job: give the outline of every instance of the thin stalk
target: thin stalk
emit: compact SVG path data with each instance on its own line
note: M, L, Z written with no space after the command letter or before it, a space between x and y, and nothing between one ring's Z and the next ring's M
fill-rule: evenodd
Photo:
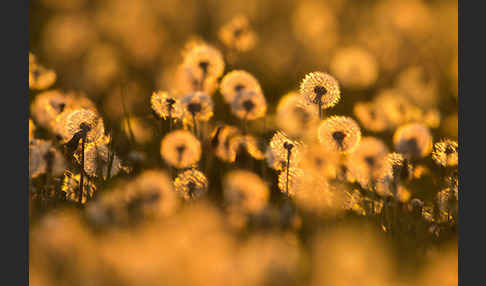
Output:
M322 102L320 99L318 104L319 114L319 119L322 120Z
M122 91L120 91L122 107L126 122L128 131L130 136L130 141L131 139L132 144L135 144L135 138L130 122L130 120L128 112L127 113L124 97L124 92Z
M287 162L286 179L286 195L288 196L289 177L290 161L291 151L290 147L287 151Z
M193 124L193 130L194 134L198 139L199 137L198 138L197 122L195 117L195 113L190 113L192 114Z
M84 175L85 157L85 141L86 135L84 135L81 140L82 153L81 156L81 168L80 181L80 185L79 189L80 189L79 199L79 203L82 203L83 192L84 184Z

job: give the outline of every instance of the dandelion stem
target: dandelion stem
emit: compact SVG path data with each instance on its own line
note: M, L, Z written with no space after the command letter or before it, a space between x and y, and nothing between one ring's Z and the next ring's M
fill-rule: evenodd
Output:
M289 177L290 161L291 152L291 148L288 148L287 151L287 162L286 179L286 195L288 196Z
M79 199L79 203L82 203L83 192L84 184L84 175L85 157L85 141L86 135L85 133L81 140L82 153L81 154L81 168L80 181L80 185L79 189L80 189Z
M197 122L195 117L195 113L192 112L191 115L192 113L193 125L193 130L194 134L198 139L199 137L198 138Z
M319 119L322 120L322 102L319 98L318 106L319 112Z

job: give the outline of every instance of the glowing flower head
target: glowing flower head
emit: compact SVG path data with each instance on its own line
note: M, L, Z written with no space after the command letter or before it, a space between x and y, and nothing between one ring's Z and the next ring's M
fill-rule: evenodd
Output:
M277 123L279 127L292 136L300 136L304 132L305 132L318 123L318 110L315 105L309 103L296 92L290 92L281 98L278 104L276 118L277 116Z
M436 163L444 167L455 166L458 164L458 142L448 139L444 139L434 144L434 149L432 155L432 157Z
M208 181L205 175L201 172L195 169L189 169L180 174L175 178L174 183L175 191L179 193L181 197L182 197L186 200L191 200L199 198L207 193L208 185Z
M339 157L337 153L329 151L320 144L314 143L304 150L301 155L302 159L299 164L299 167L303 169L305 173L316 177L331 178L335 178L337 174L338 168Z
M240 135L239 129L233 126L227 125L223 125L215 128L211 135L211 144L215 153L217 157L224 161L230 162L234 162L235 158L235 155L231 146L230 142L232 138Z
M183 111L182 107L178 98L174 96L171 96L168 92L164 91L159 91L153 93L151 97L151 107L156 114L161 118L166 119L170 117L174 120L175 119L181 119Z
M380 176L382 168L389 151L385 144L381 140L374 137L363 137L355 151L349 155L347 165L350 171L360 184L365 188L372 182L376 180Z
M333 106L339 102L341 96L340 93L340 88L338 83L336 79L330 75L326 73L320 72L313 72L306 75L302 81L300 87L300 93L309 103L316 104L320 106L325 109Z
M187 73L193 78L194 78L200 82L204 81L208 79L217 79L223 74L225 65L223 57L220 51L213 47L209 45L200 43L202 44L197 44L190 47L188 51L185 52L183 61L183 65Z
M262 147L259 141L254 136L248 135L237 135L230 138L229 141L228 151L230 162L234 162L237 156L241 149L246 150L250 156L258 160L264 159L265 155L263 151L262 152Z
M351 118L344 116L332 116L323 121L320 125L318 131L318 137L321 144L331 151L337 152L348 153L353 152L360 142L361 136L360 126Z
M301 154L303 147L303 143L299 141L293 140L289 137L282 131L277 131L273 136L269 144L267 155L267 160L271 167L277 170L281 170L287 167L287 163L289 151L291 156L290 163L293 164L297 164L301 159Z
M401 181L406 181L412 178L413 174L413 168L408 159L399 153L389 153L386 157L384 162L379 180L384 180L392 182L390 183L395 183Z
M357 89L366 88L374 84L378 77L378 65L375 58L367 51L358 47L349 47L338 50L334 56L330 64L330 68L332 72L344 86Z
M201 144L197 138L190 132L185 130L177 130L168 134L162 139L161 146L161 154L165 161L171 165L177 168L185 168L190 167L195 164L200 160L201 154Z
M91 143L91 144L86 145L85 149L84 160L84 168L85 172L88 176L95 177L101 176L102 178L106 179L108 175L108 169L111 164L110 176L114 176L118 174L121 170L128 172L128 168L123 166L121 161L119 157L115 154L110 152L108 146L104 144ZM74 156L81 165L81 149L79 152L75 153Z
M432 136L428 128L428 127L421 123L409 123L398 128L394 134L393 139L395 149L399 152L412 158L418 158L427 156L432 150L432 143L433 145Z
M257 93L262 93L261 87L258 81L254 76L247 72L243 70L233 70L224 76L221 81L220 90L226 103L230 104L235 100L236 96L244 91L254 91Z
M234 170L236 171L231 171L225 176L223 184L225 201L229 204L230 209L243 212L243 213L254 214L260 212L266 205L269 198L269 189L259 176L251 172L242 170Z
M266 114L267 107L265 98L261 92L256 92L251 90L249 91L244 91L240 93L235 97L231 106L232 108L232 112L237 116L242 119L250 120L254 120L262 117Z
M187 95L181 98L181 104L183 112L184 123L189 125L193 124L193 120L202 121L208 121L213 115L213 102L211 98L207 93L203 92L196 92Z
M78 109L68 113L65 118L65 120L62 125L62 129L61 134L65 142L67 142L72 139L76 135L82 133L86 133L86 143L90 143L99 140L104 137L104 126L103 121L99 115L90 110L84 109Z
M364 128L374 132L381 132L389 128L389 123L386 116L385 112L376 104L372 102L357 102L354 106L353 110L354 114L358 119Z
M235 17L229 22L222 27L219 31L219 37L223 44L230 48L237 50L242 52L247 51L253 48L256 42L256 36L250 27L248 19L244 16L240 15Z
M55 120L57 116L61 114L70 103L69 99L64 94L57 90L51 90L40 93L36 96L31 107L31 113L34 118L39 125L45 128L49 128L51 123Z
M36 90L42 90L47 88L55 82L57 77L55 71L46 68L38 63L36 58L33 54L29 52L29 89Z
M30 142L29 147L29 174L30 178L35 178L38 176L47 172L50 172L50 175L57 176L62 175L66 167L66 164L63 155L56 149L54 147L51 142L43 140L38 139L38 140L35 139Z

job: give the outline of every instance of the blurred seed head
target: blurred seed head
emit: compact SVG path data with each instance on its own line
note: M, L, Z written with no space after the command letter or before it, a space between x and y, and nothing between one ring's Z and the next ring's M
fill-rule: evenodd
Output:
M208 187L208 181L206 176L201 172L195 169L191 169L185 171L177 176L174 181L174 186L175 190L180 196L186 200L194 200L199 198L203 196L207 193Z
M42 90L47 88L54 84L57 78L56 74L54 70L48 69L38 63L35 55L29 52L29 89L34 90Z
M344 116L333 116L324 120L320 125L318 131L318 137L320 142L324 147L333 152L350 153L354 151L360 142L361 136L360 126L351 118Z
M223 186L224 198L230 210L233 211L245 214L255 214L260 212L266 205L269 198L269 189L263 180L257 175L249 171L239 170L234 170L226 174L223 181Z
M194 78L200 83L204 80L209 79L217 79L223 74L225 66L224 60L222 55L220 51L213 47L207 44L201 43L199 44L194 44L187 48L183 55L183 65L184 69L188 76Z
M310 104L297 93L293 91L288 93L281 98L277 106L276 120L278 127L285 131L287 133L292 136L303 136L311 129L317 125L318 121L318 110L314 104ZM315 134L311 135L315 137Z
M245 91L253 91L256 93L261 93L263 96L261 87L257 79L252 75L246 71L242 70L233 70L224 76L221 81L220 90L226 103L231 104L239 94Z
M370 183L372 183L377 180L380 175L387 155L389 151L385 144L380 139L373 137L363 137L355 151L349 155L347 165L350 171L363 188L368 188Z
M389 124L387 119L386 114L378 105L371 102L359 102L354 105L353 110L354 114L358 119L363 127L373 132L381 132L389 128Z
M183 110L183 116L184 124L192 126L193 122L193 115L197 121L208 121L213 115L213 102L211 98L207 93L203 92L196 92L187 95L181 98L181 106Z
M323 109L329 108L335 105L339 102L341 96L340 92L340 88L338 83L336 79L330 75L326 73L320 72L314 72L307 74L300 84L300 95L306 99L310 104L317 104L321 103Z
M29 148L29 178L35 178L42 174L45 174L50 167L50 176L58 176L62 175L66 167L66 163L62 153L55 148L50 141L47 141L39 139L34 139L30 141Z
M409 123L398 128L395 132L393 138L394 145L396 150L401 153L411 158L419 158L427 156L432 150L432 143L433 145L432 136L428 128L428 127L421 123Z
M446 167L457 166L458 162L458 142L448 139L444 139L434 144L434 148L432 155L433 160L439 165Z
M343 48L338 50L330 62L330 68L332 72L337 78L343 86L354 89L363 89L372 86L376 81L378 77L378 65L373 55L364 49L357 46L350 46L352 47Z
M190 132L185 130L177 130L167 134L162 140L161 145L161 155L167 163L174 167L181 169L190 167L196 164L200 160L201 154L201 144L197 138Z
M265 116L267 106L265 98L261 92L256 92L252 90L241 92L235 97L231 105L233 114L234 114L241 119L254 120Z
M238 15L233 18L223 26L220 28L218 36L222 43L227 47L238 51L243 52L250 50L255 46L257 38L255 32L251 29L248 18L242 15Z

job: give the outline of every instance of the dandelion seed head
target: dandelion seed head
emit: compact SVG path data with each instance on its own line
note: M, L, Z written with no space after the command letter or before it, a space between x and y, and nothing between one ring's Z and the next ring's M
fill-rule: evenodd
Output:
M257 79L252 75L246 71L242 70L233 70L224 76L221 81L220 90L226 103L232 104L237 96L238 95L245 91L253 91L257 93L263 94L261 87Z
M269 144L267 155L267 161L273 169L280 170L286 167L288 152L287 146L292 146L291 151L291 155L290 164L297 164L301 159L301 153L304 146L302 142L296 140L292 140L285 132L281 131L277 131L273 136Z
M175 190L180 196L186 200L194 200L199 198L203 196L207 193L208 187L208 181L206 176L201 172L195 169L191 169L185 171L177 176L174 181L174 186Z
M174 167L181 169L190 167L196 164L200 160L201 154L201 144L197 138L193 134L188 131L184 130L176 130L169 133L162 139L161 146L161 155L167 163Z
M87 144L85 148L84 161L84 170L87 175L91 177L98 177L100 174L104 180L107 178L110 161L110 150L106 144L93 142L94 143ZM111 176L115 176L121 171L129 172L129 168L125 167L122 163L120 158L115 154L111 154L113 156L112 158L110 174ZM74 155L79 164L81 164L81 150L78 150Z
M213 102L211 98L207 93L203 92L196 92L187 95L181 98L181 104L183 111L183 116L184 124L192 126L193 122L193 115L197 121L208 121L213 115Z
M380 139L373 137L363 137L355 151L349 155L347 165L350 171L360 184L361 186L365 188L369 187L369 184L377 180L380 175L387 155L388 155L389 151L385 144Z
M304 97L309 103L314 104L321 104L323 109L329 108L337 104L341 97L340 92L340 88L338 83L336 79L330 75L326 73L320 72L313 72L306 75L302 81L300 87L300 95Z
M283 96L278 103L276 116L277 125L287 133L292 136L301 136L310 129L317 125L318 121L318 110L315 104L310 104L296 92L290 92Z
M29 52L29 89L34 90L43 90L53 85L57 78L56 74L54 70L48 69L38 63L36 58L33 54Z
M241 212L245 214L255 214L260 212L267 204L269 197L269 189L263 180L257 175L249 171L239 170L235 170L229 172L225 177L223 183L224 193L224 197L230 209L237 212Z
M419 158L427 156L432 150L432 145L433 143L432 136L427 126L421 123L410 123L402 126L395 131L393 138L393 142L396 150L401 153L410 157L411 158Z
M347 47L337 51L330 63L330 68L332 72L339 80L343 85L349 87L349 88L360 89L366 88L374 84L378 77L378 64L372 54L365 50L359 47Z
M256 92L252 90L240 92L235 98L231 105L233 114L242 119L250 120L254 120L265 116L267 106L265 98L261 92Z
M320 143L331 151L345 153L349 153L353 152L360 142L361 136L360 126L351 118L344 116L332 116L323 121L320 125L318 131L318 136Z
M359 102L354 105L353 110L354 115L356 116L364 128L369 130L373 132L382 132L390 127L385 113L378 105L371 102Z
M306 148L301 155L302 159L299 164L299 167L303 169L307 175L309 174L315 177L331 178L335 178L337 174L337 170L339 158L337 153L331 152L325 148L320 144L315 143Z
M458 142L448 139L444 139L434 144L434 148L432 155L433 160L439 165L444 167L457 166L458 162Z
M78 109L70 112L66 115L64 124L62 126L61 134L65 143L72 139L75 134L79 134L81 132L86 132L86 143L90 143L95 142L103 138L105 133L103 121L99 115L90 110L84 109Z
M256 42L256 35L254 31L250 27L248 18L242 15L238 15L230 21L220 28L218 36L222 43L226 46L241 52L244 52L250 50L255 46Z
M29 174L30 178L35 178L42 174L45 174L48 170L48 166L50 166L51 176L58 176L62 175L66 167L66 163L64 158L60 151L55 148L50 141L43 140L39 139L33 139L29 145Z
M188 48L184 55L183 65L186 72L193 78L200 82L204 79L217 79L223 74L225 66L224 60L222 55L220 51L213 47L207 44L199 43L191 46L193 47Z
M57 90L51 90L40 93L36 96L31 107L31 113L33 117L39 125L45 128L49 128L52 121L59 115L64 111L65 107L70 104L69 100L64 94Z
M241 149L246 150L251 157L258 160L264 159L265 155L261 148L260 143L256 137L249 135L238 135L240 134L234 136L229 139L229 153L228 151L230 162L234 162L238 153Z
M151 107L156 113L159 117L165 119L169 118L169 113L172 120L181 119L183 113L183 109L178 98L170 95L168 91L157 91L152 94L151 99Z

